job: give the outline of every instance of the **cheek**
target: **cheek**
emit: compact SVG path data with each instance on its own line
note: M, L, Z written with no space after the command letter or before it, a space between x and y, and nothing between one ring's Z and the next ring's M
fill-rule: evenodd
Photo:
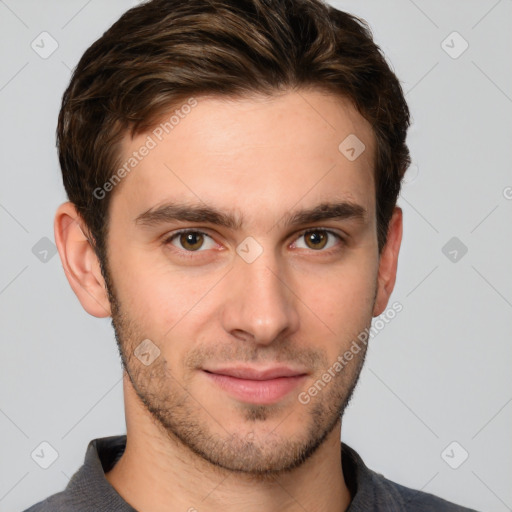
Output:
M162 348L173 345L173 339L182 338L187 331L190 337L204 318L208 316L207 308L211 306L210 290L214 288L220 276L214 272L196 272L192 270L179 270L154 259L147 259L131 257L118 262L115 278L116 289L123 311L134 325L150 339L159 340Z
M308 322L311 328L321 328L331 340L336 339L338 345L355 336L366 327L371 320L376 288L376 270L370 266L365 266L359 264L341 266L320 278L315 279L311 278L303 281L298 296L306 307L303 310L303 314L307 314L310 318Z

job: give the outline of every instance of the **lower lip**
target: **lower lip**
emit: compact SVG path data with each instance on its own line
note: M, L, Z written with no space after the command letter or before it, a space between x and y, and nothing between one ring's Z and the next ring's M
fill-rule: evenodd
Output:
M254 380L244 379L213 373L203 372L220 387L239 400L246 402L262 404L270 404L278 401L283 398L299 385L305 379L305 375L286 377L282 377L266 380Z

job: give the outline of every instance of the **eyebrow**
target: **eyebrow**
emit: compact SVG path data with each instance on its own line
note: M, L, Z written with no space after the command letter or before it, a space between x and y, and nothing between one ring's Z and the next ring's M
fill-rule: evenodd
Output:
M216 208L206 205L173 202L145 211L136 217L135 223L147 226L154 226L175 221L180 221L198 223L208 223L224 227L233 230L239 230L243 224L243 217L235 213L221 211ZM366 222L369 213L363 206L351 201L343 201L339 202L323 202L314 207L284 214L282 220L287 227L329 220L356 220Z

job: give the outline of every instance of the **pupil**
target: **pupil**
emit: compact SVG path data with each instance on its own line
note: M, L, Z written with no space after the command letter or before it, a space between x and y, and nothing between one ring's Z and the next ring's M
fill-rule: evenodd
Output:
M197 233L190 233L183 235L184 239L184 244L182 245L188 246L193 249L198 249L201 244L201 240L202 236Z
M309 234L308 239L309 242L316 248L320 247L321 249L325 244L326 238L324 233L319 231L315 232L313 232Z
M320 232L315 232L310 235L310 240L315 243L321 243L324 237L324 235L319 233Z

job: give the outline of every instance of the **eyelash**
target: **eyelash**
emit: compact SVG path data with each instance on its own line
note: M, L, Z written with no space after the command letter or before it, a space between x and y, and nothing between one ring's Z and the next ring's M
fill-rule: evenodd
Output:
M334 247L332 247L326 250L321 250L315 251L311 249L312 252L328 254L339 251L341 248L339 245L343 246L347 243L341 235L336 232L326 228L319 227L317 228L312 228L304 230L298 233L295 239L296 240L305 235L316 232L324 232L332 235L339 240L340 244ZM182 234L194 233L208 236L209 238L214 239L209 234L203 231L191 229L181 229L174 232L165 238L163 242L164 245L171 245L171 242L177 237ZM182 249L174 248L181 258L197 258L196 253L206 252L205 250L189 251Z

